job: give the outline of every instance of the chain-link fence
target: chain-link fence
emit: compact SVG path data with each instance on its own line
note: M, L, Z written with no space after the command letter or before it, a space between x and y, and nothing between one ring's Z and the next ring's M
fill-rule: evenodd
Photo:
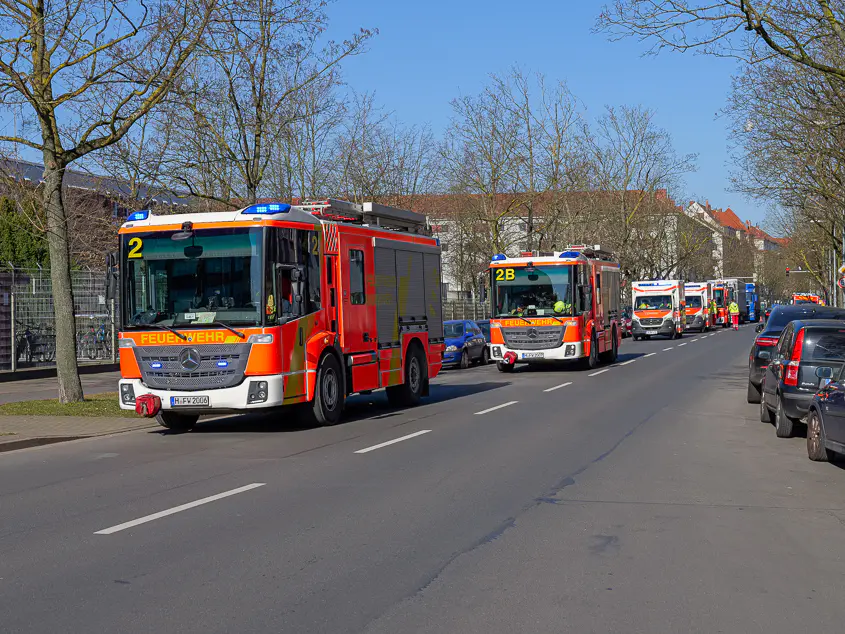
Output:
M56 348L52 286L49 270L41 269L14 269L0 271L0 370L15 370L24 368L51 366L55 364ZM115 304L106 298L104 273L92 271L73 271L74 311L76 318L76 343L78 362L113 363L116 358L115 331Z
M442 314L444 320L464 319L479 320L489 319L490 313L490 308L488 303L476 302L469 300L448 300L443 303L443 309Z

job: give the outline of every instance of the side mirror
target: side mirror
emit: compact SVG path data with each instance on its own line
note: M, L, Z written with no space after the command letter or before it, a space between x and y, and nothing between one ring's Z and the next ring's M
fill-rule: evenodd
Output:
M821 379L833 379L833 369L830 367L818 367L815 372L816 376Z
M758 358L762 359L769 360L773 357L770 351L766 350L763 350L758 352Z

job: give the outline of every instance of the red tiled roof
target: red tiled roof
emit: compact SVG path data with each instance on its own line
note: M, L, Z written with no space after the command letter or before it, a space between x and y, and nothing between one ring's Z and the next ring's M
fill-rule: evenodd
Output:
M715 220L722 226L741 231L747 231L747 227L739 217L728 207L725 211L717 210L713 210L712 213Z

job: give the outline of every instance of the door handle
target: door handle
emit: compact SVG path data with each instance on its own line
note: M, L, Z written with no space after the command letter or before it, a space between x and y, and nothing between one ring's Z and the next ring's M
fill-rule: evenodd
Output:
M368 342L372 341L370 339L369 333L365 332L364 334L363 332L363 340L364 342Z

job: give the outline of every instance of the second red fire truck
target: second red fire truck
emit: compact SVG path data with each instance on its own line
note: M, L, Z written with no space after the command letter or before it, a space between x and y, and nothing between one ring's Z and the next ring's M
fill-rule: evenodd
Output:
M494 255L490 266L492 314L490 322L491 356L501 372L511 372L517 364L528 364L555 361L578 361L588 368L595 368L600 361L611 362L616 360L621 339L620 288L620 268L612 255L600 248L571 247L564 252L523 254L512 259L503 254Z
M431 236L424 215L375 204L330 200L296 206L283 203L256 204L239 211L158 216L148 211L134 212L120 230L120 300L122 323L119 340L120 366L119 398L121 408L156 416L163 426L183 432L192 428L201 414L252 411L297 404L318 424L337 424L347 395L385 388L390 402L411 406L428 393L429 381L440 372L444 345L441 306L441 266L439 242Z

